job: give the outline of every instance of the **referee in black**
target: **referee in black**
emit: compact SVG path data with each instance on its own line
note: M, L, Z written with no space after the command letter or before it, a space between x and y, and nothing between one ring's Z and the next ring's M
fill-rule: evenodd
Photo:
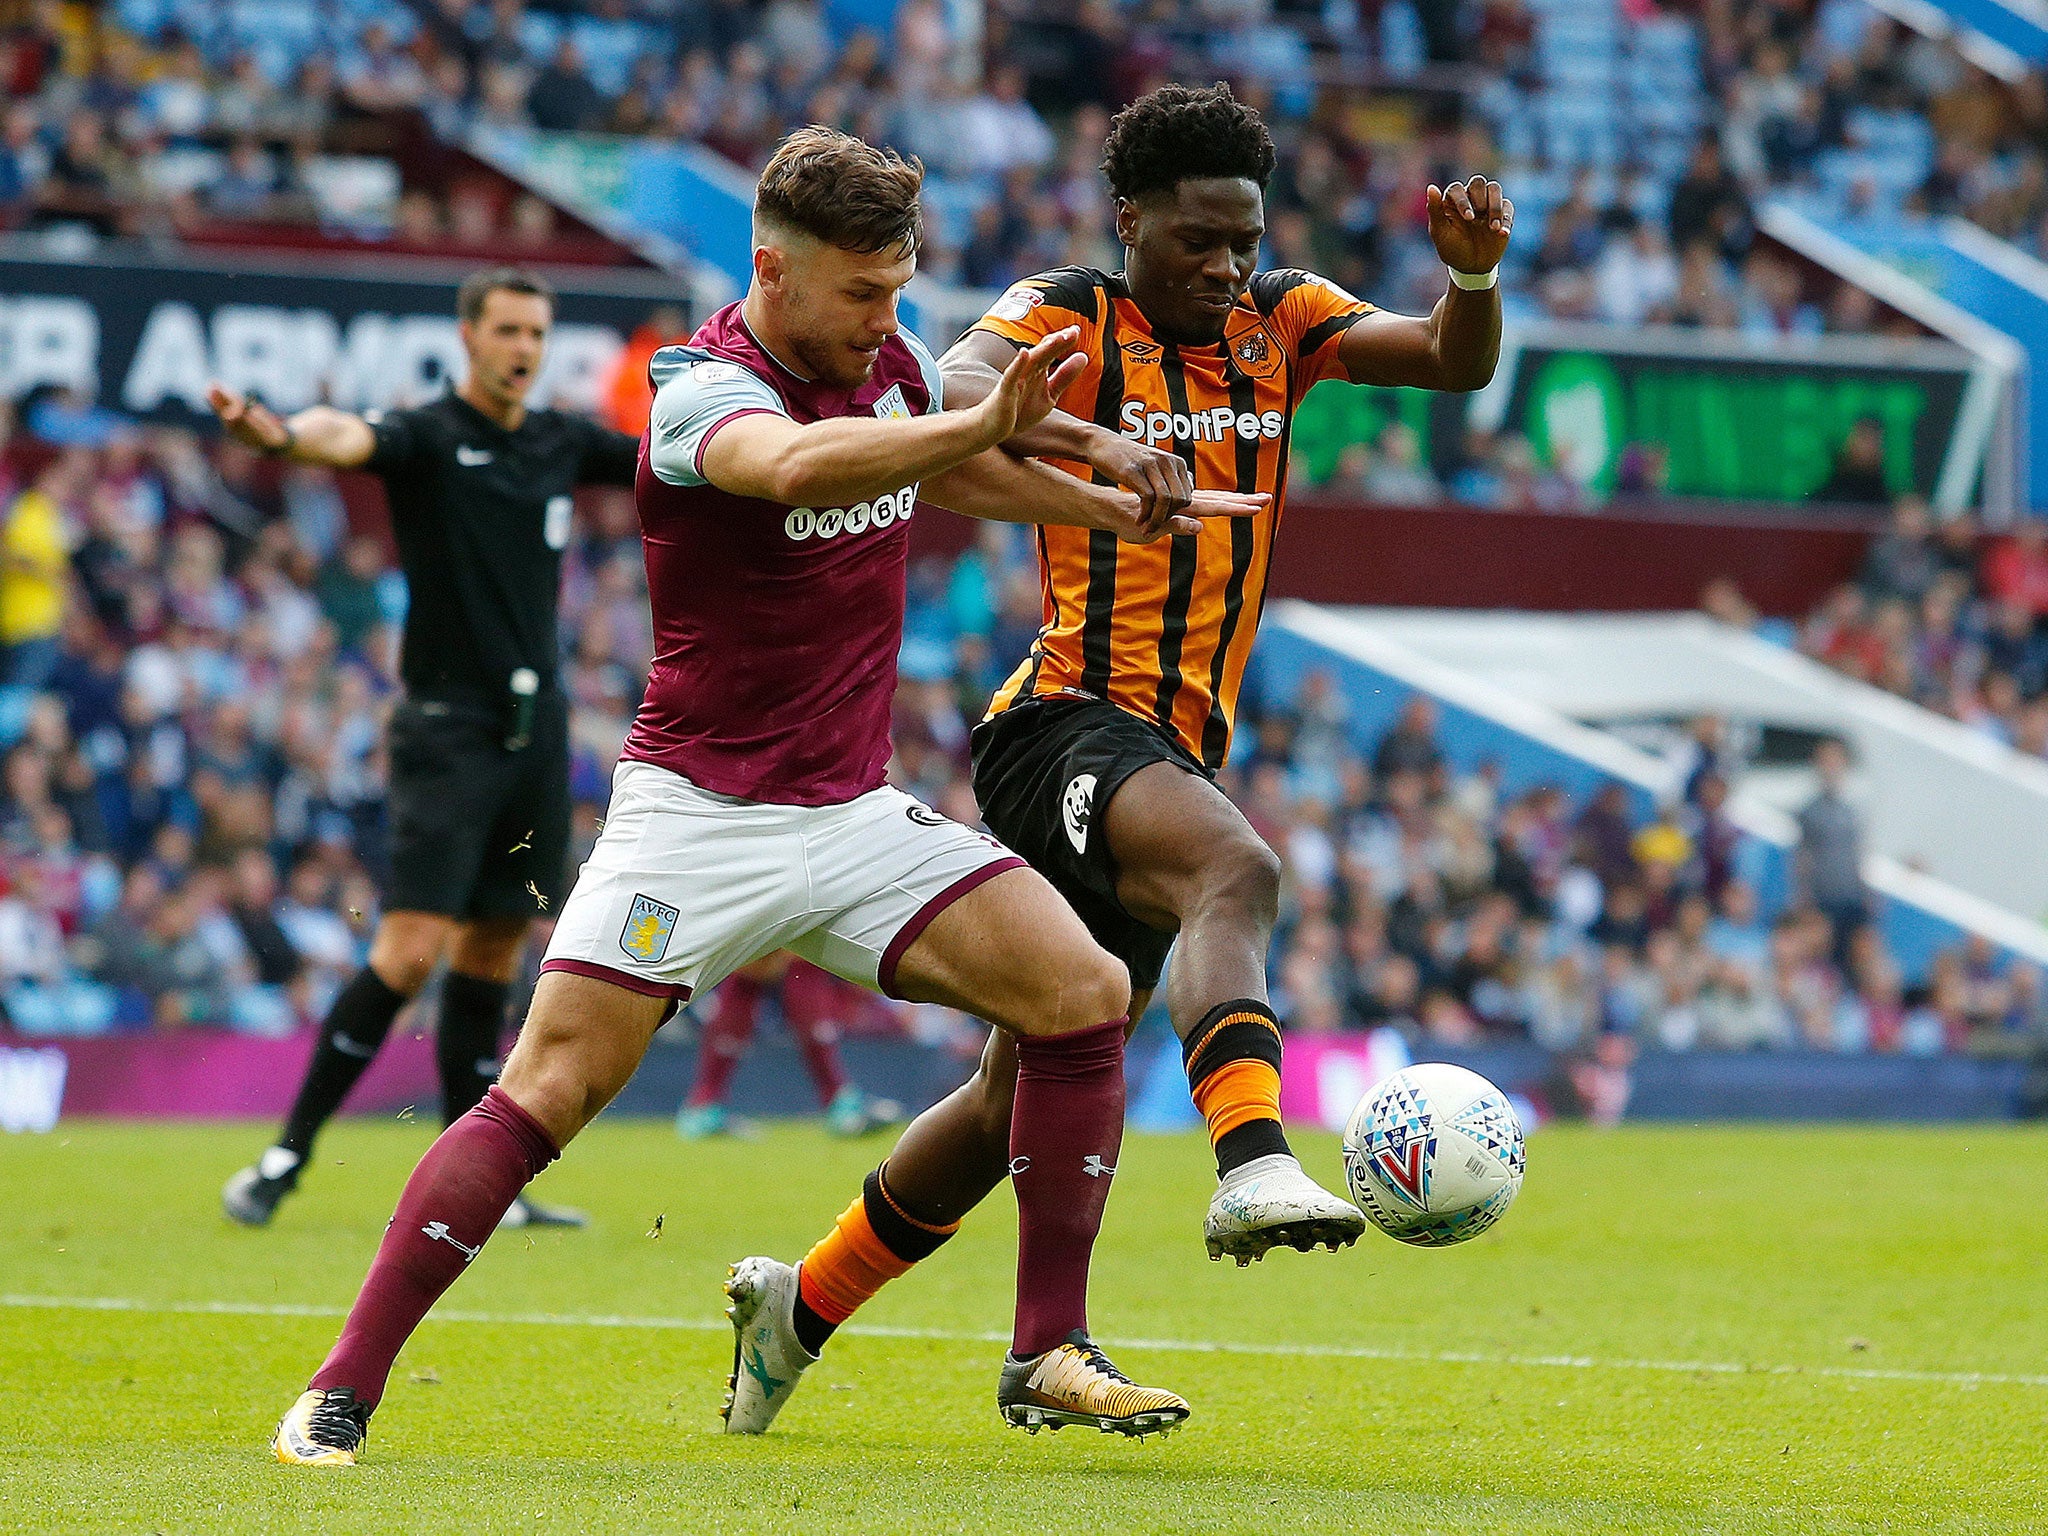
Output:
M536 276L503 267L474 274L460 286L457 306L468 374L460 385L423 408L357 416L319 405L285 418L215 385L209 399L226 431L243 443L306 463L370 470L384 482L410 599L400 657L405 696L389 724L391 880L366 965L337 996L278 1143L225 1184L222 1205L234 1221L260 1227L297 1183L318 1134L381 1047L396 1016L447 958L437 1049L447 1122L478 1103L494 1078L510 986L532 920L561 902L569 835L568 704L558 682L557 604L561 555L570 537L573 489L580 484L633 485L639 443L573 414L527 408L553 318L553 294ZM582 1225L582 1215L520 1200L507 1215L508 1224Z

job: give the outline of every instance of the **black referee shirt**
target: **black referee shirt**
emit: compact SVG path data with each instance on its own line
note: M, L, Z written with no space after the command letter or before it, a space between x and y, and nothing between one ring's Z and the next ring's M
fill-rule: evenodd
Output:
M503 701L515 669L531 668L545 690L555 687L558 661L557 612L561 556L571 534L574 487L588 482L631 487L637 468L638 441L578 416L551 410L528 411L517 431L508 432L452 392L421 408L369 415L376 445L365 467L383 479L410 599L401 652L401 676L413 696L473 695Z

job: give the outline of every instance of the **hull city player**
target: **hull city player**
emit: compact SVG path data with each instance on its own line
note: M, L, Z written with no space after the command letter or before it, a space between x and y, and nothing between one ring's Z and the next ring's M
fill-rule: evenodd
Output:
M1489 380L1499 353L1500 308L1494 272L1507 244L1513 208L1487 180L1428 190L1429 231L1451 274L1446 295L1427 319L1385 314L1304 271L1255 272L1275 151L1262 121L1223 88L1163 87L1118 115L1104 157L1128 267L1121 273L1065 268L1018 283L945 358L947 408L980 399L1017 351L1062 328L1080 328L1088 364L1057 410L1004 445L1084 476L1134 487L1157 514L1210 487L1271 494L1264 513L1128 549L1077 528L1040 528L1045 627L973 736L976 792L988 825L1064 894L1100 944L1129 966L1139 1016L1179 938L1167 996L1194 1095L1211 1134L1219 1178L1203 1231L1209 1255L1248 1264L1276 1246L1338 1248L1364 1231L1363 1215L1305 1175L1282 1133L1279 1104L1280 1029L1266 994L1266 956L1278 901L1279 861L1215 784L1260 612L1284 493L1292 410L1320 378L1465 391ZM910 1125L877 1174L905 1218L946 1233L1002 1181L1016 1067L1007 1037L993 1035L974 1078ZM744 1382L735 1415L763 1428L793 1388L770 1394ZM837 1303L839 1320L907 1265L900 1264ZM798 1340L785 1339L776 1358L800 1366ZM805 1289L824 1243L797 1270ZM749 1258L743 1265L778 1273L790 1266Z
M619 1090L678 1001L780 948L883 993L975 1011L1019 1039L1011 1146L1020 1223L1016 1332L997 1389L1005 1413L1074 1413L1134 1435L1172 1426L1189 1411L1174 1393L1130 1384L1087 1338L1086 1273L1121 1139L1127 977L1049 886L1001 844L948 820L885 783L890 709L904 614L908 519L919 494L977 517L1033 516L1138 538L1200 526L1191 516L1149 523L1138 497L1005 454L995 446L1042 418L1077 367L1070 330L1018 351L975 408L943 412L938 366L895 322L897 295L915 270L921 168L827 129L805 129L778 149L757 190L753 278L746 298L713 316L687 347L663 349L650 367L657 393L637 481L658 648L645 701L624 751L605 828L561 915L530 1013L498 1086L439 1139L412 1175L340 1338L273 1440L280 1460L324 1466L353 1462L400 1346L493 1232L506 1205ZM796 1326L795 1285L734 1275L735 1378L776 1381L756 1339ZM938 1235L900 1215L879 1232L891 1252L917 1251ZM1188 504L1194 514L1251 515L1265 499L1224 493ZM849 1244L842 1269L862 1274L871 1249Z
M554 305L549 289L531 274L505 267L472 275L458 291L458 317L469 369L462 384L427 406L364 418L319 405L284 419L215 385L210 400L225 428L244 444L310 464L367 469L384 481L401 560L411 593L399 664L406 694L390 722L391 881L366 964L334 1001L278 1143L225 1185L225 1213L244 1225L263 1226L298 1182L318 1134L381 1048L397 1015L447 958L436 1051L448 1124L479 1102L495 1077L510 985L532 921L560 903L570 827L568 703L557 682L557 608L561 555L571 534L572 494L578 484L632 485L638 443L572 414L525 407L540 370ZM582 1225L581 1215L519 1199L508 1208L507 1224Z

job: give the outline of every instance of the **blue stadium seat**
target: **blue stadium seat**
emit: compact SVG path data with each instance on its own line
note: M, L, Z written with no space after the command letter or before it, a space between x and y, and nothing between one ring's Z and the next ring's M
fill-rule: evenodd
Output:
M636 22L579 15L571 24L570 33L583 57L589 79L601 91L608 95L617 95L625 89L636 59L644 52L652 51L657 42L649 29Z
M1398 78L1415 75L1425 66L1427 55L1419 19L1410 0L1391 0L1381 9L1379 42L1381 62L1388 73Z
M167 0L116 0L115 13L120 25L126 30L144 39L154 39L171 14Z
M963 246L970 236L974 217L981 207L991 200L992 192L986 184L976 179L929 174L924 184L923 201L928 215L947 243L956 247Z
M521 15L518 29L521 47L529 58L543 62L552 55L559 44L562 32L561 19L552 13L528 10Z

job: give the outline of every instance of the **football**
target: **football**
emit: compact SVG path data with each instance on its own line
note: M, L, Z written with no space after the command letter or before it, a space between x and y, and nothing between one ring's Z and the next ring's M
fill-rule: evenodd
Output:
M1424 1063L1397 1071L1370 1089L1352 1113L1344 1134L1343 1155L1352 1199L1381 1230L1401 1241L1420 1246L1444 1246L1465 1241L1492 1227L1513 1201L1522 1181L1525 1163L1523 1131L1513 1105L1499 1088L1473 1071L1445 1063Z

